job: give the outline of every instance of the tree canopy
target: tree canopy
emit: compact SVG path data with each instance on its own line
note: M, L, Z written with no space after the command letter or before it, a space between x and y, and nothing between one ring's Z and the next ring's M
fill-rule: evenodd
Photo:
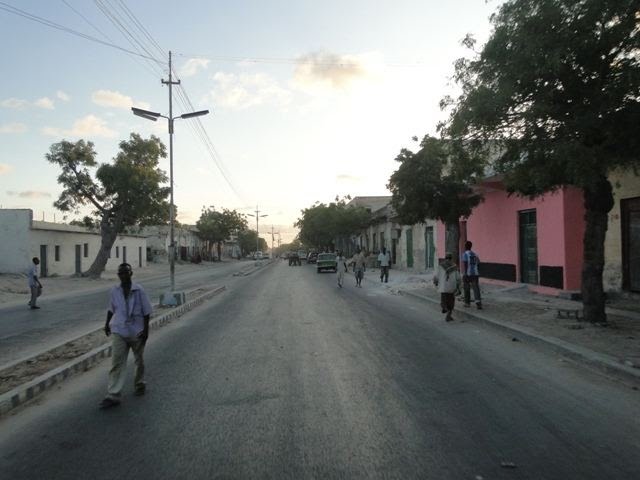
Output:
M317 202L312 206L301 211L302 216L293 224L300 229L298 237L301 242L310 247L320 249L333 249L335 239L341 236L347 236L356 233L366 226L370 220L370 213L363 207L348 206L346 201L348 197L342 199L336 198L335 202L327 204Z
M402 223L410 225L423 222L427 219L436 219L445 223L447 230L446 249L457 256L458 250L459 228L458 223L460 218L469 216L483 198L472 190L472 185L482 173L482 163L458 142L447 141L426 135L421 142L419 151L415 152L403 148L395 160L401 164L390 178L387 186L392 193L392 204Z
M569 185L581 188L584 193L586 228L584 243L585 255L582 276L582 292L586 318L592 321L605 320L602 280L607 215L613 206L612 188L606 176L614 169L636 168L640 165L638 125L640 121L640 10L637 0L508 0L492 18L493 32L483 49L471 59L457 61L455 78L462 88L460 98L445 103L454 106L445 132L452 137L495 142L499 148L494 164L496 171L503 174L508 189L521 195L536 196ZM466 44L473 48L474 41L468 38Z
M224 209L221 211L217 211L212 207L202 209L201 215L196 224L198 231L198 236L209 243L209 251L213 245L217 245L218 249L218 258L221 258L221 245L232 233L246 230L248 225L245 217L241 214L234 210Z
M102 239L100 249L93 263L85 275L97 277L102 273L117 234L122 233L126 227L167 223L169 216L169 204L167 200L170 190L168 186L162 186L168 181L165 172L158 167L160 158L166 157L166 148L155 135L146 140L136 133L131 133L129 140L122 141L119 145L120 150L112 162L98 165L93 143L80 140L74 143L64 140L52 145L46 156L47 161L60 167L62 171L58 178L58 183L62 185L63 190L53 205L63 212L77 212L82 206L90 206L92 210L92 217L99 221ZM97 167L94 179L91 170Z

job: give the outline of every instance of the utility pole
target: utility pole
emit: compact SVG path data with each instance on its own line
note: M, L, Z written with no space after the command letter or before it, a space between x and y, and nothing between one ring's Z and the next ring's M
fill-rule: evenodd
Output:
M174 191L173 170L173 144L174 122L172 107L172 86L180 84L180 80L173 81L172 70L172 52L169 50L169 65L168 80L161 79L161 83L169 86L169 115L167 116L154 112L134 107L131 108L134 115L156 122L159 117L168 119L169 147L170 179L170 240L169 251L171 296L173 296L175 289L175 258L176 256L174 227L175 221ZM187 119L208 114L208 110L186 113L175 118ZM164 301L161 296L161 306Z
M258 205L256 205L255 215L251 214L246 214L249 216L255 217L256 219L256 252L260 251L259 250L259 218L268 216L268 214L259 215L260 211L258 208Z
M279 235L279 232L274 232L274 228L272 224L271 231L272 242L271 247L271 255L273 258L274 252L274 235L277 234Z
M175 249L174 226L175 221L174 198L173 165L173 134L174 130L172 110L172 86L180 84L180 80L173 81L172 76L172 52L169 50L169 65L168 80L161 79L161 83L168 85L169 95L169 147L170 169L170 259L170 284L171 292L175 292L175 258L176 254Z

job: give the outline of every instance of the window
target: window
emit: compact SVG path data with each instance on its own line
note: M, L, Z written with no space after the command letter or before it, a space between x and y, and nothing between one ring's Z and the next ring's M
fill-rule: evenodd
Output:
M84 243L83 247L84 251L84 256L85 258L88 257L89 253L88 243Z
M116 258L119 258L119 246L116 246Z
M56 244L54 253L55 257L55 261L60 261L60 246Z

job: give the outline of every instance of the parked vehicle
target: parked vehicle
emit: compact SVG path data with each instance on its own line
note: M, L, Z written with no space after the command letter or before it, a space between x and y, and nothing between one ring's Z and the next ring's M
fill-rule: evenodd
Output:
M263 258L263 253L260 251L256 251L253 256L253 259L256 260L262 260Z
M316 252L312 252L308 254L307 259L307 264L316 264L318 255Z
M337 273L337 262L335 253L320 253L317 257L317 264L316 262L317 273L319 273L323 270L331 270Z

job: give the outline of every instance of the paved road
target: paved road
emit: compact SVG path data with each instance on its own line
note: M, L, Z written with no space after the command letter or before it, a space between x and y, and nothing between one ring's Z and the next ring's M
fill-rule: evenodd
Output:
M149 393L144 398L133 397L129 388L121 406L106 413L95 408L104 393L108 365L102 365L43 397L40 403L0 422L0 478L178 479L245 478L302 479L308 478L489 479L640 479L640 406L639 393L469 323L445 324L441 315L416 299L389 295L367 278L362 289L336 289L334 274L317 275L312 267L275 264L248 278L233 278L226 292L155 334L147 348ZM503 468L502 462L513 463L516 468Z
M43 298L39 304L43 307L39 310L29 310L26 305L14 305L0 308L0 366L38 353L51 346L59 345L70 339L86 333L99 327L104 324L109 286L80 292L74 295L60 294ZM176 274L176 285L183 290L189 290L203 285L224 284L225 280L234 273L251 265L247 262L214 263L196 271L181 272L178 264ZM167 276L158 276L144 280L136 280L134 271L134 281L140 281L154 304L158 302L161 293L167 290Z

